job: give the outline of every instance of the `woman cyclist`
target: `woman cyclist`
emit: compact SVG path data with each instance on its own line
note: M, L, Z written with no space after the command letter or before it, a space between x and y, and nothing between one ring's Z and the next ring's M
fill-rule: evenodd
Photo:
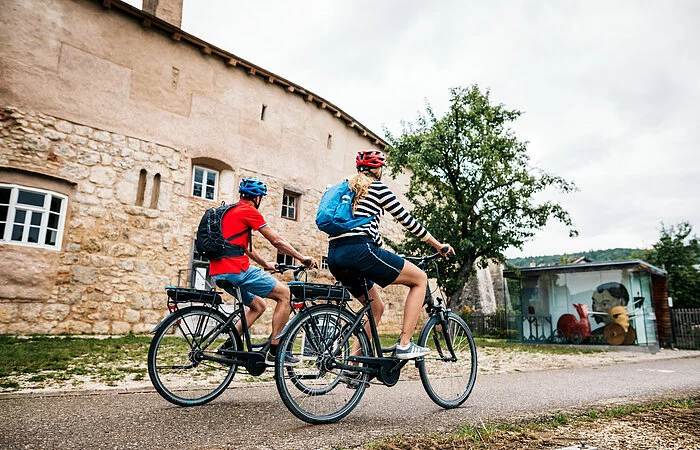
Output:
M330 272L362 303L366 304L364 284L366 278L374 316L378 324L384 310L384 305L375 283L383 287L392 284L406 285L409 289L405 304L402 330L393 356L399 359L411 359L420 357L429 353L429 349L416 345L411 338L416 326L427 288L427 275L412 263L389 251L382 249L382 240L379 233L380 216L387 210L405 228L423 241L428 243L444 256L455 253L451 246L437 241L400 203L392 191L381 181L383 168L386 164L386 157L382 152L374 150L359 151L356 157L357 174L349 180L350 189L355 193L353 204L353 212L356 217L374 217L369 223L352 229L346 233L330 238L328 262ZM356 343L357 348L353 348L354 353L360 350Z

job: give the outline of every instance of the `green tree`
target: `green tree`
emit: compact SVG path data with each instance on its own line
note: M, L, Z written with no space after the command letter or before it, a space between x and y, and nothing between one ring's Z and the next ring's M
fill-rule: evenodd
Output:
M572 236L577 234L568 213L557 203L539 200L546 189L553 188L566 193L576 190L575 184L530 166L526 142L520 141L508 126L523 113L490 103L490 90L481 91L476 84L468 88L451 88L450 110L441 118L437 118L429 104L414 124L404 124L403 134L398 137L386 132L391 147L389 151L389 166L394 174L405 170L412 175L407 196L414 206L413 213L441 242L449 242L456 250L456 263L446 264L441 274L443 284L451 298L453 308L458 307L462 289L477 265L486 266L489 260L505 262L504 251L511 246L519 248L552 218L568 226ZM408 232L406 241L397 247L406 252L418 252L425 248Z
M700 243L695 235L691 236L693 226L688 222L682 222L674 226L666 228L662 222L661 227L660 240L649 249L644 252L644 259L650 263L663 268L668 272L668 284L669 296L673 298L674 307L683 308L700 308Z

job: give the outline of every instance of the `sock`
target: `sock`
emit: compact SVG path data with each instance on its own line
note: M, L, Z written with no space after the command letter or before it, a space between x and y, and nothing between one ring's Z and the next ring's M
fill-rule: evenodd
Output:
M397 342L397 348L402 349L400 350L404 350L410 347L410 341L409 343L405 345L401 345L401 344Z
M269 350L269 351L272 356L276 356L277 354L278 344L271 344Z

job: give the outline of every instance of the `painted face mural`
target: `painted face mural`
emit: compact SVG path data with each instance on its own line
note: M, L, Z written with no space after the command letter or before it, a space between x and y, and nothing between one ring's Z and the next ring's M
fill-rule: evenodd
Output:
M612 307L621 306L626 307L629 301L629 295L627 290L624 285L616 282L609 282L598 286L594 291L592 295L592 308L594 312L606 313L603 315L594 315L596 323L606 322L606 324L612 321L611 317L609 313Z

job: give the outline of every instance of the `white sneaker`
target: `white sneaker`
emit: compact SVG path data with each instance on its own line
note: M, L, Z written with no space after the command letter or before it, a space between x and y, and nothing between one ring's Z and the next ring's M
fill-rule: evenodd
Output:
M430 349L416 345L411 338L411 340L406 348L404 349L401 348L400 344L397 344L394 355L395 358L404 360L407 359L413 359L417 358L422 357L430 353Z

